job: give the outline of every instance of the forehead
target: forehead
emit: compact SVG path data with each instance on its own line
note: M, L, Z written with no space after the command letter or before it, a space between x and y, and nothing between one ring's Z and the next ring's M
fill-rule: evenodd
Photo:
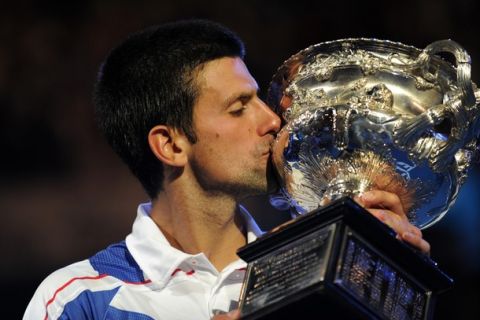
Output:
M225 57L217 59L205 63L196 75L196 80L199 90L197 102L201 102L202 100L209 99L225 100L236 94L240 95L247 93L255 92L258 90L258 86L256 82L249 72L242 59L235 57Z

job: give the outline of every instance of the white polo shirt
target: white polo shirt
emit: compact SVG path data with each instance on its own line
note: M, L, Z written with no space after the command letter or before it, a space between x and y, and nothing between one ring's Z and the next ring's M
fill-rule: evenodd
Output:
M246 264L242 259L232 262L219 273L203 253L193 255L182 252L171 246L160 230L150 217L151 203L139 205L137 217L134 223L132 232L123 242L113 245L98 253L89 259L70 265L55 272L45 279L37 290L28 306L23 319L133 319L137 320L150 319L187 320L211 319L215 314L227 312L237 307L240 290L245 273ZM253 242L262 232L247 211L240 207L240 211L247 228L247 242Z

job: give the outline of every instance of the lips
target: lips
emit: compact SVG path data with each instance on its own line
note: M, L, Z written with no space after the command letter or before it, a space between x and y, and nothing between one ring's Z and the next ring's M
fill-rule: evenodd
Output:
M272 153L272 148L274 140L272 136L272 139L269 139L264 141L258 145L257 145L255 154L256 153L259 156L263 158L264 157L270 157L270 156Z
M268 149L267 149L262 152L262 156L266 156L266 155L270 156L272 153L272 145L271 142L268 146Z

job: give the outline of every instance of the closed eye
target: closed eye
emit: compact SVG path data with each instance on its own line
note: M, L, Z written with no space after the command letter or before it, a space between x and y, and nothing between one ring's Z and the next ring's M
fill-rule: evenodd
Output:
M238 107L228 112L232 115L232 116L237 117L241 116L243 113L247 108L247 106L243 104Z
M252 100L253 96L252 94L246 94L239 96L234 103L230 105L230 109L229 113L234 116L241 116L246 109L247 109L248 103Z
M225 100L224 107L225 109L229 108L240 101L242 104L246 104L255 96L257 91L248 91L234 94Z

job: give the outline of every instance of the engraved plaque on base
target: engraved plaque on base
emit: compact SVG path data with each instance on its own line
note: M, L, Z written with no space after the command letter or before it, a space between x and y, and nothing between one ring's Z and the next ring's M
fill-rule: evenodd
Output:
M453 281L439 269L433 261L395 238L395 233L372 216L349 198L343 198L326 207L300 217L276 231L267 234L256 241L240 249L238 255L249 263L240 300L242 319L272 319L302 317L327 319L334 318L340 319L432 319L436 296L453 285Z

